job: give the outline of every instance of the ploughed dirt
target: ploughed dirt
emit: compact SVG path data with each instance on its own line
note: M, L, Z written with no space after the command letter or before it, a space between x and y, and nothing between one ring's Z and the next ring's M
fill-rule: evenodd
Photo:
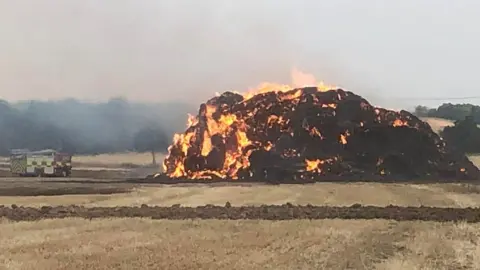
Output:
M145 177L148 175L157 172L159 168L120 168L113 169L99 168L92 167L90 168L73 168L71 178L80 178L103 179L116 179L139 178ZM9 168L0 168L0 177L17 177L9 172ZM56 178L54 177L46 177L49 178ZM33 176L29 178L34 178Z
M280 182L276 181L266 182L243 180L237 180L233 181L224 179L218 180L196 180L178 178L174 179L163 175L164 177L131 179L105 179L83 178L28 178L10 177L0 178L0 196L44 196L94 194L107 194L126 193L131 192L135 187L150 186L161 188L185 186L206 186L211 187L234 186L255 186L262 185L293 184L305 184L309 181L304 181L296 180ZM329 178L327 182L337 183L356 182L371 182L398 183L402 182L416 184L441 183L454 183L459 182L451 179L441 180L438 179L430 181L426 179L410 180L399 181L394 179L363 179L354 180L350 179L346 180L341 178L337 179ZM478 183L474 181L471 183Z
M27 221L43 219L75 217L91 219L95 218L118 217L143 217L155 219L170 219L174 220L193 219L228 219L233 220L248 219L281 220L304 219L387 219L401 221L411 220L434 221L442 222L453 221L480 222L480 208L447 208L425 207L411 207L389 206L385 207L365 206L358 204L347 207L317 206L308 205L304 206L296 206L289 203L282 205L247 206L233 207L227 202L225 206L216 206L210 205L195 207L183 207L176 205L169 207L163 207L142 205L141 207L103 207L87 208L80 206L59 206L53 207L45 206L41 208L21 207L14 205L8 207L0 205L0 218L5 218L16 221Z
M333 175L329 176L319 176L314 179L290 178L282 178L260 179L253 178L239 179L226 178L200 179L193 179L186 177L173 178L163 173L159 173L154 175L150 175L144 178L129 178L124 181L128 183L157 184L173 185L182 184L226 185L230 183L231 185L241 184L270 184L274 185L285 184L306 184L318 182L345 183L364 183L368 182L385 183L410 183L415 184L442 183L479 183L479 180L475 179L453 178L437 178L431 177L403 178L395 176L379 176L373 175L369 176L361 175L353 175L348 177L344 176L337 176Z
M70 195L93 194L105 194L126 193L131 191L127 188L115 187L107 187L77 186L73 186L71 187L61 187L51 188L47 187L43 188L21 187L0 188L0 196L47 196Z
M94 179L58 178L20 178L11 177L7 178L0 178L0 196L52 196L61 195L84 194L109 194L130 192L137 185L128 183L123 180L114 181L112 180L104 180L102 181Z

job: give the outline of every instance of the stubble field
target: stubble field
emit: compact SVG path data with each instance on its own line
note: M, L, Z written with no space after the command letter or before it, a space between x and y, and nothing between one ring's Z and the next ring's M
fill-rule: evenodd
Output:
M480 240L480 223L420 221L397 221L390 219L357 219L245 220L200 219L172 220L131 217L99 218L93 213L93 219L72 217L71 206L58 211L68 218L30 221L16 221L6 218L0 219L0 269L479 269ZM296 205L342 206L347 207L357 204L384 207L390 205L415 207L416 211L425 207L453 207L452 214L467 207L480 207L480 187L476 184L393 184L371 183L321 183L306 185L257 185L253 184L181 185L170 186L166 185L124 183L116 176L109 179L98 180L103 177L60 179L19 178L0 177L0 205L31 211L24 207L34 207L40 211L54 211L48 207L75 205L89 209L93 207L110 207L118 210L119 206L146 207L160 206L193 207L210 204L224 206L227 201L232 205L231 212L242 206L279 205L289 203ZM135 167L127 164L147 165L151 160L150 154L125 154L108 156L79 157L76 162L92 167ZM480 157L471 157L479 165ZM439 214L440 209L433 209L433 214Z
M480 262L477 255L480 251L478 223L417 221L396 221L383 219L357 220L328 219L324 220L287 220L279 221L257 220L154 220L147 218L101 218L95 219L65 218L20 222L4 219L0 222L0 265L7 269L213 269L425 269L479 268ZM353 204L384 206L390 205L452 207L461 208L478 206L480 202L480 188L472 184L439 184L423 185L358 183L346 184L321 183L310 185L291 185L269 186L263 185L191 186L140 185L124 184L125 193L42 196L0 196L0 204L37 207L74 204L89 207L139 206L143 204L163 206L178 204L182 206L196 206L208 204L224 205L227 200L234 206L290 203L337 206L349 206ZM97 183L92 184L74 183L75 187L93 186L97 190L119 184ZM44 183L54 190L64 188L68 183ZM42 185L37 178L31 184Z
M213 220L197 220L177 221L130 218L120 219L86 220L82 219L44 220L37 222L15 222L4 221L0 223L1 234L0 261L7 269L476 269L480 267L478 239L480 230L479 224L420 222L396 222L385 220L317 220L265 221L261 220L237 221Z

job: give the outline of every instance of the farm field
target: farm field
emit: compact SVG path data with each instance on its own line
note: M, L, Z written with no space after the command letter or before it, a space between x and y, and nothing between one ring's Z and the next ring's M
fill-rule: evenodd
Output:
M108 218L92 219L66 218L15 222L6 219L0 220L1 240L0 264L7 269L130 269L134 267L145 269L196 269L200 268L233 269L290 269L294 267L324 269L449 269L453 266L475 268L480 266L480 262L475 254L480 251L480 247L477 243L479 224L421 221L397 221L381 219L361 220L289 220L279 221L257 220L153 220L145 218ZM184 206L195 206L208 204L224 205L227 200L234 206L290 203L337 206L348 206L355 204L385 206L390 204L409 206L465 207L478 206L480 197L479 187L472 184L434 184L424 185L361 183L342 184L322 183L307 185L244 185L206 186L182 185L178 186L121 184L110 181L88 183L82 182L65 183L60 180L41 184L39 179L20 180L3 178L0 187L3 192L12 187L25 186L25 181L30 181L29 186L44 191L48 189L61 193L66 191L90 187L85 193L111 192L113 194L88 194L45 196L0 196L0 204L37 207L74 204L89 207L139 206L143 204L165 206L180 204ZM124 190L107 190L113 188Z
M470 155L469 158L477 167L480 166L480 155Z
M442 220L456 220L462 216L477 222L479 214L475 209L480 206L480 186L475 183L410 184L364 183L321 183L302 185L275 185L230 183L165 185L129 183L124 180L130 177L140 177L158 170L141 168L151 162L150 154L129 154L119 154L75 157L74 161L78 167L72 178L18 178L5 176L0 178L0 212L0 242L0 269L281 269L453 269L480 269L480 246L478 242L480 223L452 222L438 222ZM325 206L321 215L338 218L281 220L310 215L294 208L275 206L289 204ZM186 217L197 212L198 219L184 219L179 215L177 220L154 219L179 210ZM224 218L243 216L242 211L264 217L259 219L228 220ZM216 209L202 208L192 211L178 207L201 207L206 205L223 206ZM470 156L473 163L480 164L480 156ZM168 207L174 205L175 209L156 210L155 206ZM380 207L372 210L364 209L359 205ZM228 201L233 208L223 208ZM13 221L31 219L36 221Z
M132 152L128 153L103 154L87 156L89 155L73 156L73 162L80 165L84 166L99 167L97 166L112 167L119 167L140 166L144 166L152 164L152 155L149 153L139 153ZM158 163L161 164L165 156L162 154L157 153L156 158Z
M428 123L434 131L438 133L446 127L448 126L452 126L454 125L454 121L446 119L441 118L425 117L420 117L420 119Z
M210 220L199 220L173 221L130 218L126 219L103 219L90 221L82 219L44 220L37 222L20 222L0 221L1 232L0 263L7 269L400 269L478 269L480 265L478 254L480 250L477 242L480 232L479 224L422 222L414 221L399 222L384 220L317 220L313 221L303 220L279 221L275 222L258 220L240 221Z
M1 40L0 55L0 270L149 269L302 270L307 269L480 270L480 103L474 66L480 41L472 38L475 6L473 1L459 5L410 5L396 1L370 1L342 3L305 1L223 1L11 1L0 1Z

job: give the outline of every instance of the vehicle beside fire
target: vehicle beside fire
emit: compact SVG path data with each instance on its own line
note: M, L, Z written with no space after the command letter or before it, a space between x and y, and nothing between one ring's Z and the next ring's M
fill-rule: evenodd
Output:
M27 149L15 149L11 151L10 160L10 170L13 175L20 176L48 176L52 177L56 176L67 177L71 175L72 167L72 155L65 153L59 152L55 150L49 149L38 151L31 151Z

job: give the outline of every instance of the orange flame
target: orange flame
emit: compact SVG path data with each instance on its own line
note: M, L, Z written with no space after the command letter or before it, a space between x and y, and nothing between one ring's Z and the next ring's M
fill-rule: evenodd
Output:
M337 104L332 104L334 103L330 104L322 104L323 109L324 108L328 108L329 107L335 109L337 108Z
M397 119L393 122L393 126L395 127L404 126L408 126L408 122L407 121L403 121L399 119Z
M324 138L320 132L316 127L314 127L310 130L309 134L312 136L316 136L322 139Z
M347 144L346 136L342 134L340 136L340 142L343 144Z
M347 144L347 137L351 135L350 134L348 131L348 130L344 133L346 134L341 134L340 136L340 140L339 140L341 144L345 144L343 145Z
M305 161L306 165L306 171L315 171L320 172L320 170L319 165L323 164L323 161L318 159L316 160L310 160L306 159Z
M206 105L205 113L202 117L189 115L187 121L187 127L195 127L201 124L200 134L197 134L195 130L187 132L184 134L175 134L173 140L173 144L181 154L176 154L175 159L168 164L166 163L171 154L172 146L168 148L169 154L165 160L163 166L165 171L174 164L174 171L167 174L171 177L178 177L187 176L194 179L207 179L215 176L223 178L230 177L235 179L239 170L250 166L249 157L253 150L246 150L247 147L255 143L250 140L247 135L247 128L244 121L233 114L226 114L222 113L214 117L217 110L216 106ZM322 82L318 82L312 74L305 73L294 67L291 72L293 87L289 85L272 83L262 83L255 89L251 89L241 95L247 100L256 95L269 92L284 93L293 89L305 87L309 86L316 87L318 91L325 91L337 89L339 87L326 85ZM232 132L236 141L236 147L224 150L225 156L221 171L204 170L196 172L186 171L185 164L185 160L191 149L198 152L202 157L207 158L217 146L215 141L218 139L224 141L232 137ZM284 119L276 115L270 115L268 119L268 125L279 125L283 128L289 123L290 119ZM278 95L279 100L297 100L301 97L303 92L300 90L284 95ZM308 131L313 135L322 138L322 134L314 127ZM248 117L253 117L259 108L255 108L248 112ZM274 147L271 142L262 147L268 151ZM323 107L336 109L336 104L322 104ZM299 154L294 151L286 151L284 155L294 156ZM285 131L293 134L288 126ZM316 167L324 161L313 161L318 162ZM202 141L201 139L196 137L201 135ZM321 171L318 167L316 170Z
M307 73L301 71L295 67L291 71L291 79L294 86L283 84L272 83L266 82L262 83L254 89L250 89L245 93L242 94L245 100L251 99L254 95L261 94L271 92L286 92L295 88L310 87L316 87L318 91L325 92L325 91L338 89L338 86L328 85L322 81L318 82L317 81L314 75Z

